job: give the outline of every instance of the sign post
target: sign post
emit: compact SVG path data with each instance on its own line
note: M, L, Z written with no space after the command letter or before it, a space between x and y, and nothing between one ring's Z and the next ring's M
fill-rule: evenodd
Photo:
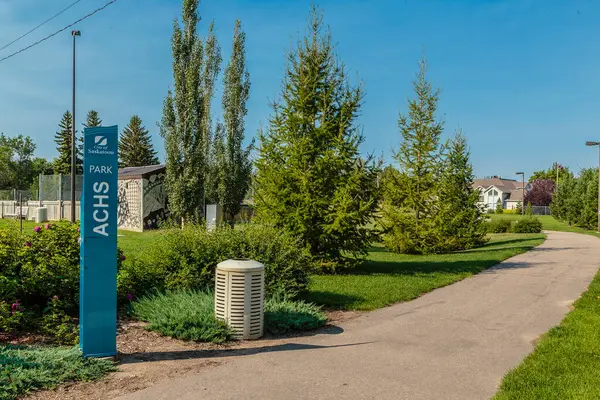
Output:
M83 191L81 201L80 292L80 349L85 357L104 357L116 355L116 312L117 308L116 289L117 261L117 208L118 158L117 154L118 132L117 125L108 127L93 127L84 129L83 182Z

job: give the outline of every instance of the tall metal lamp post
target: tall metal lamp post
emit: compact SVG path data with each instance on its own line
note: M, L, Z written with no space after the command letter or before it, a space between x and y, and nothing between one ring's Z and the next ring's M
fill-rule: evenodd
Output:
M75 192L76 188L76 145L77 147L75 131L75 93L76 83L75 79L76 59L75 55L76 55L75 49L76 37L81 35L81 32L77 30L72 30L73 44L73 53L72 84L72 121L71 144L71 183L70 187L71 191L71 223L76 221L75 205L76 201L76 196Z
M516 175L521 175L522 177L522 211L522 216L524 216L525 207L524 200L525 191L524 176L524 172L516 172Z
M598 146L599 150L599 161L598 168L599 172L598 185L599 189L598 198L598 212L599 216L598 221L598 232L600 232L600 142L597 142L587 141L585 146Z

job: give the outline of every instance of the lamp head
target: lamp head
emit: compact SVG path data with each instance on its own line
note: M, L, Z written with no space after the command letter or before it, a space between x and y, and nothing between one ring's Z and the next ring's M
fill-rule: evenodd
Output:
M586 144L586 146L595 146L600 145L600 142L587 141Z
M72 32L72 36L81 36L81 32L78 30L73 30Z

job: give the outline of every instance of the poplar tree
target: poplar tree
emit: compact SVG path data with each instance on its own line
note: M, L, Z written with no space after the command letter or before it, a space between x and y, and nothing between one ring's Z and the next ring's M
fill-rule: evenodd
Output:
M250 81L245 59L245 34L241 27L241 23L238 19L235 24L231 58L225 70L224 79L224 91L222 99L222 105L224 113L224 121L225 139L223 163L224 171L224 181L221 186L220 201L223 206L224 212L232 220L239 211L249 188L252 169L250 158L251 145L244 148L243 143L245 131L244 120L247 113L246 104L248 100L250 88Z
M149 131L142 125L142 121L139 116L133 114L128 125L123 131L119 140L119 163L120 167L132 167L152 165L158 164L159 162L156 156L156 152L153 147Z
M473 168L470 162L470 153L468 149L466 137L459 131L454 137L447 142L445 158L441 175L438 198L439 204L439 211L437 223L439 228L441 241L437 250L446 252L464 250L479 246L485 243L486 232L483 228L482 210L478 204L479 192L471 187L474 180Z
M198 15L198 0L183 0L182 9L182 25L175 19L171 43L172 47L174 89L169 91L163 105L163 114L160 126L162 135L165 140L166 160L166 186L171 212L183 222L187 220L196 220L205 213L200 210L205 200L205 179L208 168L207 157L210 149L211 131L210 107L214 89L214 82L218 73L221 59L219 47L214 34L214 27L211 23L206 41L202 40L197 33Z
M54 140L57 145L58 157L53 162L53 168L56 174L71 175L71 147L72 123L73 125L72 115L67 109L59 123L59 129L54 136ZM79 145L77 146L76 153L76 164L79 171L82 169L82 151Z
M394 153L393 157L401 169L391 175L392 181L386 183L383 207L384 242L390 250L404 253L425 253L437 251L439 243L439 232L436 225L439 176L441 172L442 150L440 144L440 138L443 131L443 123L435 119L439 97L439 90L433 88L426 78L426 61L424 57L419 64L419 70L413 83L413 87L416 97L408 102L408 115L400 115L398 122L402 140L399 150Z
M313 7L309 18L307 34L288 55L288 64L281 90L281 99L272 104L273 113L266 130L259 132L260 145L256 168L254 195L257 215L259 219L291 232L303 240L308 250L322 267L330 270L349 264L346 255L362 256L373 238L371 230L366 227L374 215L377 205L377 167L370 156L361 160L358 149L364 138L355 121L359 114L363 93L360 87L352 86L347 77L344 66L335 53L329 31L324 30L322 14Z

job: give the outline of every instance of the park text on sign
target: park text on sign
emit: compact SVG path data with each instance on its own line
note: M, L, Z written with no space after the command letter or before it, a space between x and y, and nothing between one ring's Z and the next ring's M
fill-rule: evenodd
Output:
M117 155L118 135L118 126L84 128L84 145L83 192L81 204L81 250L80 331L80 347L85 357L99 357L116 355L116 289L117 247L118 159Z

